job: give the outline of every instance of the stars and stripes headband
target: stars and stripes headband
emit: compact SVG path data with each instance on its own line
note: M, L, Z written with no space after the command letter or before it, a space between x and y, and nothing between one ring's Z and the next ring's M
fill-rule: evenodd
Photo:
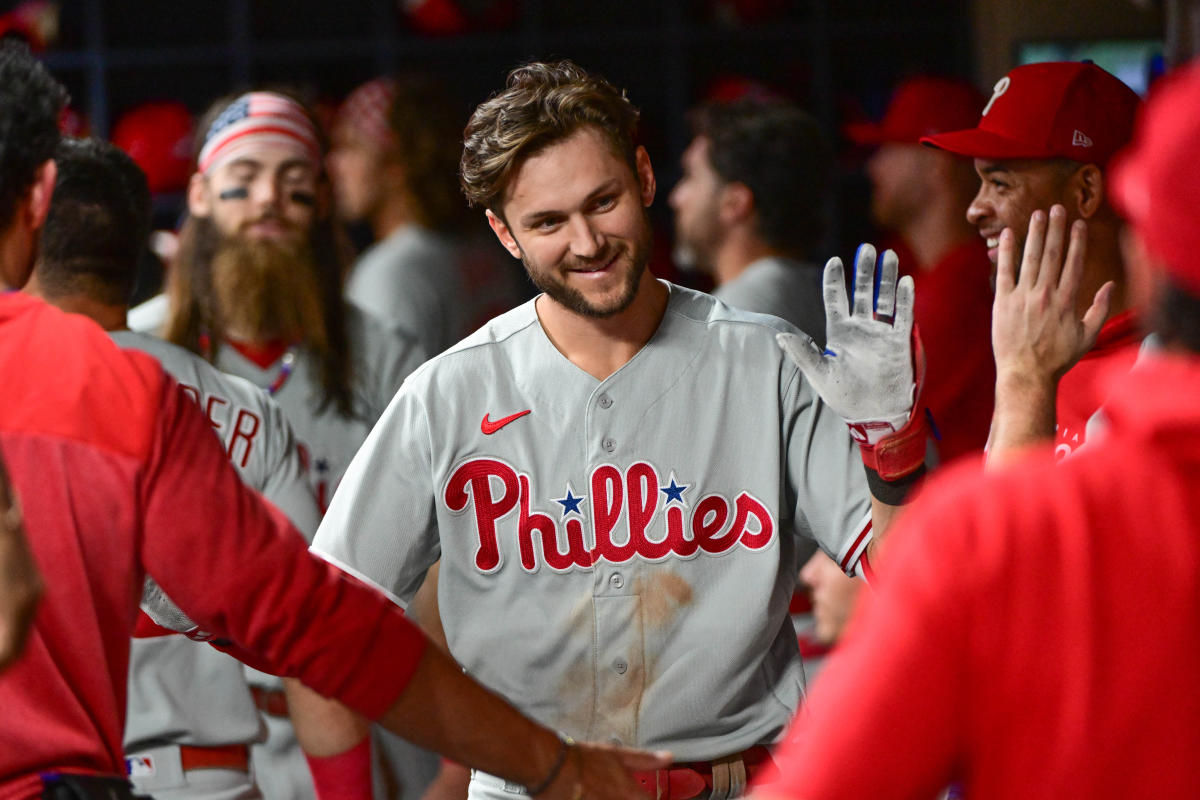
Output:
M215 118L205 135L204 143L198 158L198 171L208 174L217 166L249 149L270 143L301 150L315 165L320 163L320 145L316 129L300 104L286 96L270 92L251 92L238 97Z

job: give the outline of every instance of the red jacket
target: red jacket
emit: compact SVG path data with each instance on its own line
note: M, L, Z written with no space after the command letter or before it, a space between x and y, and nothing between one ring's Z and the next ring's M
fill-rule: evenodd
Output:
M28 537L46 587L24 655L0 680L0 799L35 797L41 789L38 773L53 770L123 775L122 737L129 647L145 573L149 573L200 626L262 656L264 662L375 718L395 701L423 651L425 639L382 594L309 554L304 541L279 512L242 484L201 412L149 356L120 351L96 324L18 293L0 294L0 444L23 508Z
M960 779L969 800L1091 798L1200 798L1200 791L1200 535L1200 358L1159 355L1126 374L1104 408L1111 428L1072 457L1057 463L1046 450L987 477L965 467L936 476L887 537L877 591L865 601L815 687L806 717L802 717L777 754L786 778L772 789L783 795L814 800L933 797L953 779Z

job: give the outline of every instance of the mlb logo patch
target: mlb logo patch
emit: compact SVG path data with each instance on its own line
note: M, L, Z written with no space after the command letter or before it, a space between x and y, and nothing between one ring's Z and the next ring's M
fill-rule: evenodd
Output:
M134 756L125 758L127 776L131 778L146 778L153 777L156 772L153 756Z

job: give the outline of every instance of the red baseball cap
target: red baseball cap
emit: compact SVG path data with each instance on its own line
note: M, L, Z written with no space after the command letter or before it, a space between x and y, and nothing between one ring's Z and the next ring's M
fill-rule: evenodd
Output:
M909 79L897 87L881 122L854 123L844 126L844 133L854 142L864 145L878 145L886 143L918 144L922 137L974 125L984 104L982 95L976 88L961 80L926 76L920 76Z
M1115 206L1126 216L1150 253L1163 262L1168 272L1191 292L1200 292L1200 168L1200 63L1194 62L1159 82L1139 117L1132 144L1113 161L1109 182Z
M996 159L1037 159L1060 158L1103 165L1130 139L1140 99L1136 93L1115 77L1090 62L1046 62L1016 67L997 83L976 127L922 138L924 144L969 157Z

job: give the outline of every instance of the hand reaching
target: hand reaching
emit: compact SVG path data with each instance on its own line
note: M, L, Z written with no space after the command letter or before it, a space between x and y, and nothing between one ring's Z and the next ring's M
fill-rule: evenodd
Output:
M844 418L858 442L870 445L904 427L911 416L915 388L912 349L914 286L911 276L898 279L898 259L891 249L884 252L877 294L875 290L875 247L865 243L857 250L852 307L846 296L842 261L835 257L825 265L823 289L827 321L827 348L822 352L809 336L786 333L776 335L779 343L828 406Z
M1113 286L1110 281L1100 288L1082 319L1077 316L1077 299L1083 276L1087 237L1086 223L1078 219L1072 226L1064 260L1063 247L1066 236L1066 211L1060 204L1050 209L1048 225L1046 212L1039 210L1032 214L1019 272L1015 269L1018 256L1013 232L1007 228L1001 234L997 263L996 293L993 311L992 338L999 382L1014 378L1042 385L1052 385L1093 346L1108 313Z

